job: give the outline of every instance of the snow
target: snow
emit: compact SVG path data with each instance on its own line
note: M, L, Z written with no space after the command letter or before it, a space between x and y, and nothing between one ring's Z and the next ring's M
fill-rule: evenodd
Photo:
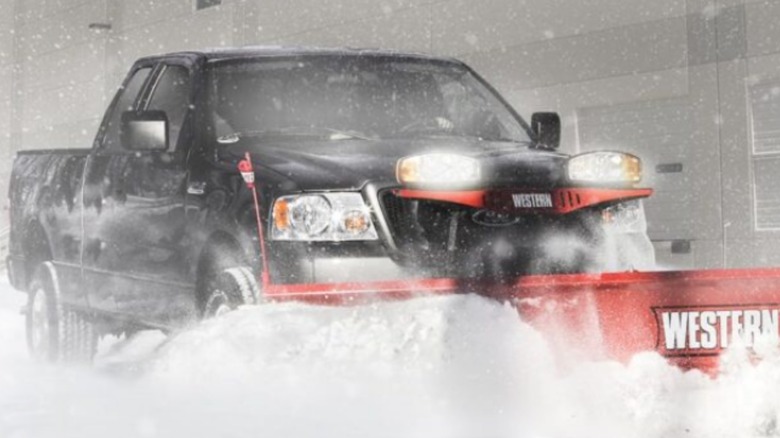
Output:
M44 365L32 362L25 352L23 318L18 312L25 298L4 283L0 288L0 438L207 437L633 437L729 437L776 436L780 397L780 356L773 345L763 347L764 361L754 366L738 351L730 351L724 376L715 381L697 372L683 373L652 353L638 355L627 365L615 363L584 363L566 374L556 369L544 338L520 320L513 308L475 296L425 297L406 302L382 303L350 308L326 308L292 303L246 308L167 337L156 331L142 332L132 338L104 340L94 368Z

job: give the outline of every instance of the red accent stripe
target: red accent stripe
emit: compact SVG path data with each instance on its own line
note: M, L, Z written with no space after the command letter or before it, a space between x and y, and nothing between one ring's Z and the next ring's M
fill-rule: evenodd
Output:
M485 204L485 196L488 192L486 190L464 191L430 191L420 190L402 189L397 192L398 197L413 199L418 199L438 201L453 203L478 208L483 208Z
M465 287L476 288L487 285L495 289L500 284L503 291L513 295L514 291L528 289L557 289L563 287L603 287L607 285L617 286L627 284L653 283L667 281L700 281L733 280L756 278L777 280L780 286L780 268L703 270L687 271L634 272L557 275L538 275L522 277L510 282L494 283L483 280L447 278L430 278L368 282L273 284L264 291L265 295L275 299L290 295L302 296L311 295L363 293L379 294L393 292L417 292L440 291L454 292Z
M331 293L343 294L356 293L389 293L396 292L445 290L449 292L455 289L458 282L454 279L445 278L435 279L427 279L368 282L324 283L290 284L273 284L264 292L268 296L279 296L294 295L298 296L313 295L323 295Z
M564 193L572 201L568 203L558 202L555 203L555 209L556 213L565 214L579 209L614 201L646 198L652 195L653 190L648 188L636 189L611 189L589 188L569 188L567 189L557 189L553 191L553 199L558 200L561 198L554 195L557 193Z

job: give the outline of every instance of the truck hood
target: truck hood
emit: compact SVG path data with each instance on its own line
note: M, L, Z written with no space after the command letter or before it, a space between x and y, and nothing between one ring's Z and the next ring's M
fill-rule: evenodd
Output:
M558 184L564 173L566 155L532 149L518 143L473 141L454 138L441 139L364 141L360 140L322 141L253 142L244 141L228 147L230 155L241 156L246 152L250 152L256 168L265 168L279 174L303 191L333 190L359 190L368 183L391 184L396 183L395 168L399 159L407 156L435 152L457 153L480 159L486 172L485 186L499 187L508 186L545 187Z

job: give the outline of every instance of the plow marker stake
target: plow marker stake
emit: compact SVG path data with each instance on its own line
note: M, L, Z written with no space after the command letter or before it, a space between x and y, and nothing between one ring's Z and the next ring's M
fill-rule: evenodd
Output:
M261 284L263 290L266 290L270 285L270 273L268 263L268 258L266 245L264 235L264 229L261 214L257 188L255 184L255 176L250 153L246 151L245 158L238 163L238 169L245 183L253 196L253 202L260 249L260 255L262 263Z

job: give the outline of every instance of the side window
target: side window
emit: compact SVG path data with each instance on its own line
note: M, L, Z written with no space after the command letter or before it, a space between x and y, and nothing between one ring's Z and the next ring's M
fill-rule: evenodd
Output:
M151 72L152 68L148 67L137 70L126 84L124 88L119 90L119 97L116 104L113 108L105 129L105 133L103 139L103 146L109 149L116 150L121 149L120 137L121 117L123 112L133 110L138 96Z
M189 72L186 68L179 66L166 66L158 80L151 98L148 105L148 110L160 110L166 113L169 123L169 151L175 151L189 105L189 87L190 81Z

